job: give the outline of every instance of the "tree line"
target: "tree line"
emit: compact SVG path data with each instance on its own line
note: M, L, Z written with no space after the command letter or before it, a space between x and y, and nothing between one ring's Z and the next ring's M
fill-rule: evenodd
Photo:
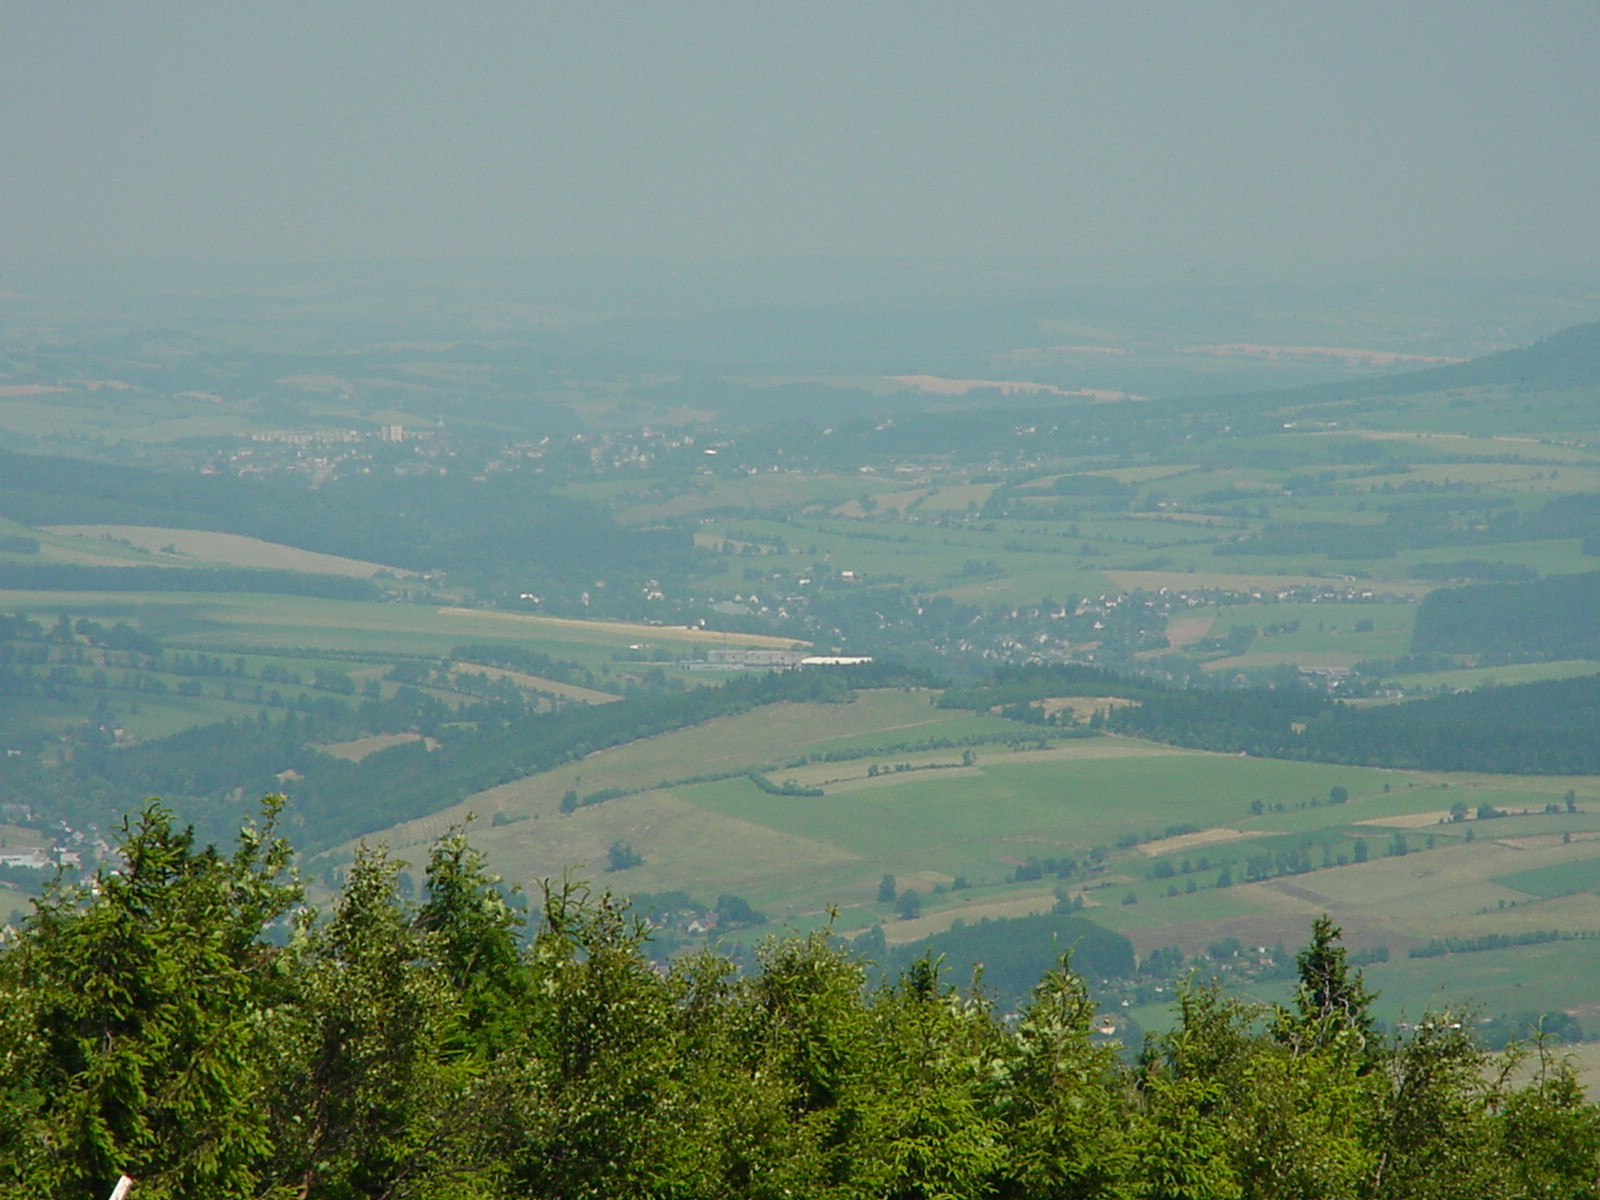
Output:
M1150 692L1141 703L1113 710L1105 719L1107 729L1188 747L1261 756L1355 765L1510 774L1591 774L1600 769L1600 675L1493 687L1372 708L1355 708L1309 688L1291 687Z
M1490 1059L1462 1017L1436 1013L1392 1039L1374 1032L1367 990L1325 917L1296 961L1300 983L1292 1004L1266 1010L1196 986L1182 991L1172 1031L1150 1038L1131 1063L1096 1036L1096 1007L1068 961L1045 975L1018 1011L1002 1015L979 987L956 988L927 957L873 987L864 964L822 933L768 939L745 974L713 953L694 954L661 971L647 956L649 930L621 901L571 880L547 884L530 920L458 833L433 846L419 900L401 898L398 863L379 848L362 852L324 913L306 905L271 798L229 851L202 845L155 802L124 824L120 865L86 886L53 888L0 957L0 1195L45 1200L104 1196L126 1175L135 1200L176 1198L553 1197L1084 1198L1170 1200L1502 1200L1599 1195L1600 1118L1564 1066L1536 1048L1530 1082L1510 1083L1509 1059Z
M1471 654L1519 660L1600 657L1600 571L1553 576L1531 583L1489 583L1430 591L1418 607L1412 642L1413 653Z

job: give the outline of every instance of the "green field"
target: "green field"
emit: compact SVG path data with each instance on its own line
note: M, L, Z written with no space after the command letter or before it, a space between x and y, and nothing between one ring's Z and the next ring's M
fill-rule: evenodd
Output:
M1175 943L1190 955L1228 936L1252 945L1298 945L1315 915L1333 913L1354 947L1389 946L1382 984L1399 1009L1422 1004L1439 989L1493 1004L1571 1008L1587 1003L1589 976L1566 959L1569 943L1540 949L1568 970L1525 978L1513 998L1496 982L1500 951L1409 960L1404 951L1438 937L1600 930L1600 896L1576 888L1600 886L1600 779L1441 774L1296 763L1185 751L1119 737L1069 741L1041 750L980 741L1016 725L931 707L926 692L867 692L850 705L785 705L634 743L481 794L460 806L385 834L406 858L469 811L507 822L475 828L497 871L527 885L574 867L607 886L629 891L683 890L708 899L729 890L796 927L814 927L832 909L834 927L847 934L883 922L890 942L926 935L954 922L1043 910L1059 895L1081 896L1088 916L1131 937L1140 952ZM1029 856L1085 858L1098 847L1104 861L1067 879L1012 880ZM824 789L823 796L774 796L741 777L683 784L679 780L754 766L776 779ZM875 896L883 874L924 893L923 916L907 923ZM1292 851L1304 853L1304 871L1250 880L1251 860ZM614 787L630 793L562 816L558 800L569 787L581 794ZM604 870L606 847L620 838L642 853L644 864L619 874ZM1523 815L1451 821L1449 807L1459 801ZM1570 786L1580 798L1577 812L1545 812ZM828 762L815 756L848 748L878 753ZM914 749L928 738L959 742L943 748ZM1347 789L1347 804L1326 802L1334 787ZM1367 846L1368 862L1355 862L1358 839Z
M1579 892L1592 892L1600 890L1600 858L1561 863L1512 873L1496 877L1495 882L1503 886L1544 898L1555 898Z

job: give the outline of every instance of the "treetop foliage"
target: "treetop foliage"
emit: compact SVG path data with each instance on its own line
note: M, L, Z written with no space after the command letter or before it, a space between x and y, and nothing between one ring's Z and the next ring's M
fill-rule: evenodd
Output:
M375 847L362 850L327 913L305 906L271 797L228 854L200 844L156 801L123 826L119 864L85 887L54 887L0 956L0 1197L102 1197L125 1172L144 1197L591 1197L1091 1197L1121 1200L1596 1197L1600 1115L1542 1045L1530 1084L1507 1082L1517 1052L1492 1064L1461 1017L1437 1013L1391 1040L1374 1034L1367 991L1327 917L1314 923L1294 1006L1270 1014L1197 984L1181 991L1176 1028L1150 1040L1132 1066L1096 1034L1097 1008L1068 958L1039 981L1015 1014L1001 1013L980 989L957 989L928 956L876 987L865 964L823 933L768 939L748 972L707 951L658 970L646 953L650 927L621 900L572 879L547 883L531 917L508 896L458 829L433 846L417 903L400 898L400 863Z

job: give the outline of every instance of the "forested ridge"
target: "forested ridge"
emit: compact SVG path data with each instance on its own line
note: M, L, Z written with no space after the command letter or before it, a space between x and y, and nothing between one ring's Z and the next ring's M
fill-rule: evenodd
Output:
M1129 678L1089 666L1049 664L1001 667L983 684L944 691L940 706L989 710L1020 720L1046 721L1040 702L1053 697L1100 697L1132 702L1097 713L1090 726L1187 747L1268 757L1358 765L1518 774L1600 773L1600 675L1499 686L1372 707L1357 707L1309 686L1176 689L1156 681Z
M1272 757L1373 766L1514 774L1586 774L1600 772L1600 674L1470 691L1376 707L1355 707L1308 688L1290 687L1160 693L1106 715L1109 729L1196 748Z
M418 571L446 570L487 588L536 586L559 593L593 586L597 576L617 585L626 580L682 576L694 568L694 553L686 531L622 528L599 506L560 496L532 473L511 472L480 480L447 474L408 478L379 474L337 479L313 489L267 481L0 451L0 514L25 524L129 524L233 533Z
M1503 582L1434 590L1425 597L1418 610L1412 646L1415 653L1464 653L1520 659L1584 658L1600 655L1600 571L1554 576L1533 583Z
M572 881L547 884L529 921L458 833L432 848L420 901L401 899L398 861L366 849L325 914L306 907L270 800L230 853L203 846L155 802L124 825L120 865L86 886L53 888L0 955L0 1196L37 1198L104 1197L125 1173L138 1200L189 1197L1095 1197L1505 1200L1599 1195L1600 1118L1563 1065L1538 1047L1530 1083L1514 1087L1459 1015L1433 1014L1391 1039L1374 1031L1369 994L1326 917L1315 922L1292 1005L1263 1009L1196 984L1181 992L1176 1028L1149 1041L1131 1064L1094 1036L1095 1006L1068 962L1046 975L1014 1016L919 959L889 984L868 987L866 965L823 934L768 940L747 974L710 952L683 959L663 974L647 958L648 928L619 901Z

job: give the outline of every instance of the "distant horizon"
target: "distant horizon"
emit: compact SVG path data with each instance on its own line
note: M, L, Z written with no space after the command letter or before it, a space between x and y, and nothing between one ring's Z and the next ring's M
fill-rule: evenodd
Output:
M431 0L242 9L157 0L141 6L11 5L0 25L0 157L12 167L0 200L0 264L36 254L102 261L450 261L599 255L681 262L882 255L903 261L1149 259L1186 270L1217 262L1299 271L1391 270L1402 261L1489 274L1600 266L1600 72L1600 6L1581 0L1511 6L1471 0L1417 0L1410 4L1125 3L849 5L820 0L775 9L722 2L446 7Z

